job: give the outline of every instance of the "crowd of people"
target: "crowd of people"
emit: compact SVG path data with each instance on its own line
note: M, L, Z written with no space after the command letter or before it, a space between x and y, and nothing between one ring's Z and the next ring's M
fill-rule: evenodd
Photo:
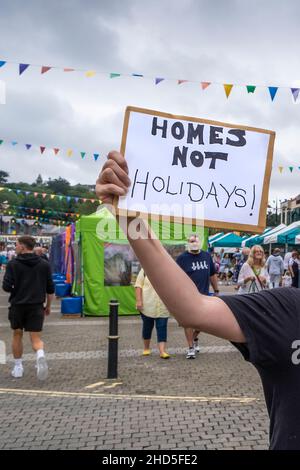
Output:
M199 237L195 234L191 234L187 242L187 250L176 259L177 263L193 282L200 293L207 296L212 295L219 295L219 286L225 277L226 285L234 284L237 295L259 292L263 290L281 287L299 287L299 274L300 258L297 249L287 253L282 257L280 248L275 248L270 256L266 255L263 247L256 245L251 248L236 249L234 253L229 255L223 248L220 253L209 252L201 250ZM166 352L167 332L167 327L169 312L153 288L143 269L139 273L135 286L136 294L136 308L140 312L143 324L142 334L144 342L143 356L151 355L150 343L153 328L156 324L158 348L161 358L167 359L171 356ZM186 359L195 359L200 350L199 339L200 330L189 328L184 328L188 348L186 355ZM227 282L230 274L231 283ZM209 291L212 286L213 292Z

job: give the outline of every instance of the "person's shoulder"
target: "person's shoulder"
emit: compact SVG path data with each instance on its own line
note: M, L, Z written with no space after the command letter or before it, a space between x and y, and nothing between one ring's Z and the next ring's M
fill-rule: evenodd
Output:
M7 266L7 267L11 267L12 266L17 265L19 264L17 258L18 257L14 258L8 261Z
M201 250L199 254L200 257L208 259L211 258L211 254L207 251L203 250Z
M40 266L49 268L50 266L49 261L41 257L39 259L39 264Z
M176 259L177 262L185 259L190 254L186 251L185 251L179 255Z

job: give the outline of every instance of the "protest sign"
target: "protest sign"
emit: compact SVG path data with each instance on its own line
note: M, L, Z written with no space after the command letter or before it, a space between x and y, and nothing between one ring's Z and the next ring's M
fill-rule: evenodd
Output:
M127 107L125 115L121 150L128 164L131 186L127 195L119 198L117 204L118 212L122 214L159 216L176 221L193 222L203 218L206 227L254 231L264 230L275 135L273 131L191 117L179 116L151 110Z

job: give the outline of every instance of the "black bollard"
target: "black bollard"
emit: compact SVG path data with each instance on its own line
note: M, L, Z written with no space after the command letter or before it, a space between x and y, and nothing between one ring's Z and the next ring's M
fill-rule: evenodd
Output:
M108 348L108 366L107 379L114 379L118 377L118 338L119 340L118 331L118 310L119 302L116 300L110 300L109 304L110 308L109 317L109 325Z

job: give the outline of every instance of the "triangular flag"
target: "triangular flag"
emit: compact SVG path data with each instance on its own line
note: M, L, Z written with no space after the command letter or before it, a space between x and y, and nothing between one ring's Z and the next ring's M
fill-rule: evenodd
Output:
M32 144L25 144L27 150L29 150L31 148Z
M85 198L82 199L84 203L88 200Z
M72 199L71 198L70 196L67 196L66 199L68 202Z
M95 201L95 199L90 199L90 200L93 204Z
M38 192L34 192L34 197L37 197L38 196Z
M30 64L19 64L19 75L20 75L28 68Z
M155 83L156 85L163 81L164 79L165 78L161 78L157 77L156 79L155 77Z
M177 81L178 85L179 85L183 83L185 83L189 81L187 80L179 80Z
M246 88L247 88L247 92L250 93L254 93L254 92L256 88L256 86L251 85L247 85Z
M51 194L50 199L53 199L57 196L55 194Z
M210 82L201 82L202 91L203 90L204 90L212 83Z
M3 140L0 140L0 146L3 142Z
M86 152L79 152L81 153L81 157L84 158L86 154Z
M47 195L47 193L42 193L42 197L45 198Z
M55 154L56 155L57 155L60 149L59 148L55 148L53 149Z
M18 144L18 142L17 141L13 141L10 143L14 146Z
M132 76L137 77L144 77L144 75L143 74L133 73L132 72Z
M291 91L295 102L297 101L300 89L298 88L291 88Z
M97 162L98 157L99 159L99 154L93 154L95 162L96 160Z
M283 170L283 166L279 166L278 169L281 174Z
M72 72L76 70L72 68L71 68L64 68L63 71L66 72Z
M31 193L30 191L26 191L25 194L28 195Z
M60 200L62 200L64 196L60 195L58 196Z
M4 66L6 63L6 61L0 61L0 67Z
M42 146L40 146L40 151L42 155L44 151L45 151L46 147Z
M43 214L47 211L43 209L42 212Z
M76 197L74 198L76 203L78 203L79 199L80 198Z
M86 78L87 77L92 77L96 75L96 72L92 70L88 71L85 73Z
M121 76L121 74L119 73L110 73L110 78L116 78Z
M268 87L271 98L272 102L273 101L277 92L278 88L279 87Z
M73 150L72 149L68 149L67 152L67 156L70 156L68 157L72 156L73 152Z
M227 98L228 98L230 94L233 87L233 85L231 84L223 84L223 85L225 92Z
M291 172L293 172L294 167L293 166L289 166L290 173Z
M50 70L52 67L46 66L42 66L41 69L41 74L43 74Z

